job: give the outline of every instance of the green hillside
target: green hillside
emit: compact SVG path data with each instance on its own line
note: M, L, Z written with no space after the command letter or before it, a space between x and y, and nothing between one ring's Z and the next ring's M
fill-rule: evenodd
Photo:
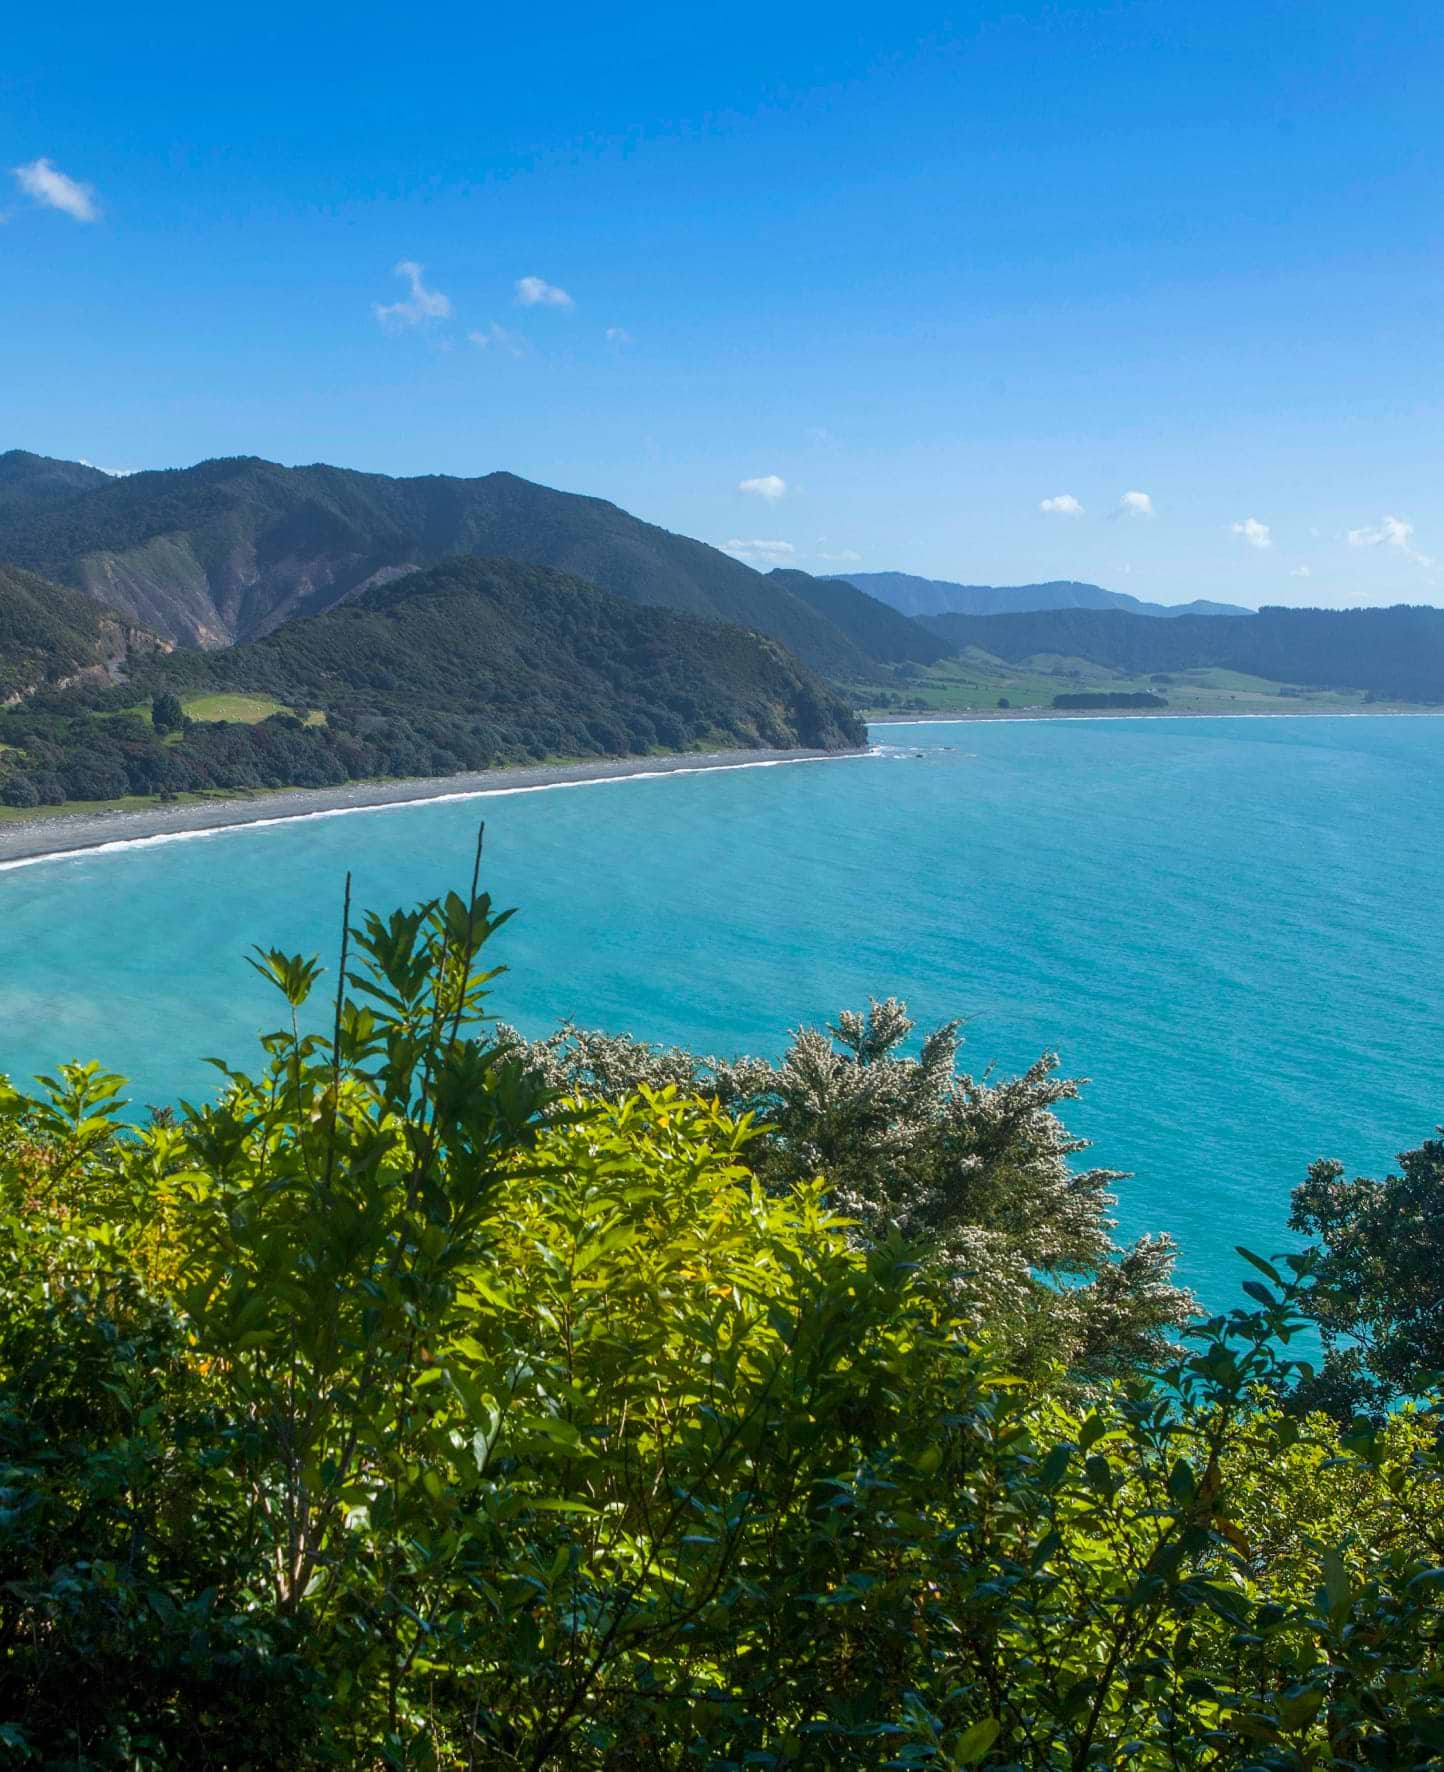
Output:
M19 450L0 453L0 518L63 502L109 484L112 477L87 464L56 459Z
M126 686L102 695L42 697L0 718L0 798L19 808L148 793L335 784L368 777L442 774L555 757L637 755L702 747L842 749L865 742L865 731L846 703L772 640L725 625L626 603L574 578L507 560L460 559L380 586L327 613L291 622L260 641L219 652L185 651L152 660ZM160 693L177 695L194 722L166 736L136 709ZM252 720L237 715L238 698L267 698L291 711Z
M130 648L149 650L156 644L151 636L130 628L85 594L47 581L30 572L0 562L0 703L30 693L39 687L71 679L88 672L103 678L110 663L123 659Z
M779 568L769 573L767 582L793 593L838 627L867 658L877 663L932 662L948 654L948 644L923 626L841 578L815 578L801 571Z
M803 600L715 548L640 521L607 501L556 491L501 472L470 480L441 476L401 479L320 465L290 468L248 456L79 485L70 497L0 505L0 555L75 586L182 644L213 648L258 638L294 616L318 613L373 583L460 554L509 557L576 575L621 598L733 623L779 639L815 670L849 681L869 674L869 661L838 627Z

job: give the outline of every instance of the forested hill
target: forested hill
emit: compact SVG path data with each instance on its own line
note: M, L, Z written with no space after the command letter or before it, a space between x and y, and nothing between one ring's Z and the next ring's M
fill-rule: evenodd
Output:
M218 647L260 637L293 616L318 613L370 584L458 554L505 556L573 574L621 598L721 620L769 634L827 676L852 680L868 673L869 663L840 629L809 604L718 549L641 521L607 501L553 490L501 472L470 480L443 476L402 479L321 465L290 468L252 457L213 460L188 468L88 479L93 470L15 453L0 459L15 496L0 502L0 555L76 587L183 645ZM54 486L60 469L77 469L80 477L66 497L23 497L26 486Z
M112 477L87 464L46 457L19 450L0 453L0 517L26 512L65 501L109 484Z
M0 704L23 696L39 688L89 675L104 680L111 666L124 660L130 652L149 653L159 645L153 636L131 627L83 593L50 583L31 573L0 563Z
M512 561L464 558L393 581L319 616L295 620L259 641L218 652L179 651L138 668L127 685L100 695L41 696L0 717L0 799L20 807L194 789L329 785L366 777L442 774L557 756L633 755L704 747L844 749L865 742L865 729L845 702L773 640L734 627L624 602L568 576ZM278 704L273 715L250 724L198 717L166 736L149 717L154 698L183 698L240 691ZM166 724L181 724L177 706Z
M971 645L1011 662L1046 654L1080 658L1135 674L1221 667L1292 684L1360 689L1384 698L1444 703L1444 608L1400 605L1389 608L1333 610L1268 607L1249 619L1229 620L1184 616L1167 622L1115 611L1069 610L976 617L954 614L924 618L924 623L959 653Z
M949 613L985 615L1069 608L1114 609L1151 617L1175 618L1186 615L1244 616L1253 612L1239 605L1203 600L1181 605L1152 603L1089 583L1076 581L1051 581L1011 586L957 583L896 572L847 573L847 581L906 615L919 617Z
M871 660L881 663L934 662L948 653L947 644L924 627L842 578L816 578L798 570L779 568L768 574L768 581L793 593L835 624Z

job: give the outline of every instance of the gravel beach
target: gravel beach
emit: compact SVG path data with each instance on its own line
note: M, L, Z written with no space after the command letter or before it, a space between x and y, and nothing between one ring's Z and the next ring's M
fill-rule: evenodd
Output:
M865 751L734 750L704 753L506 768L448 776L379 783L358 782L332 788L280 790L243 798L218 798L200 803L69 814L62 812L0 824L0 866L44 859L120 843L125 844L246 825L339 814L449 798L473 797L695 771L800 763L863 755Z

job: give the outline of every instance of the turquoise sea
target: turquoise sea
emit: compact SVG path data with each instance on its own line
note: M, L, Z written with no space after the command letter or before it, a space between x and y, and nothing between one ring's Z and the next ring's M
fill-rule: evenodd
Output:
M780 1051L789 1028L890 993L906 998L920 1022L966 1017L969 1068L1019 1069L1047 1047L1092 1083L1068 1117L1103 1164L1133 1172L1120 1191L1121 1230L1168 1229L1183 1246L1183 1275L1211 1305L1230 1302L1240 1267L1232 1247L1285 1248L1288 1191L1318 1154L1375 1174L1444 1119L1444 927L1439 858L1444 819L1444 720L1427 718L1098 720L877 727L870 757L645 779L315 818L0 871L0 1068L19 1079L71 1055L95 1056L134 1079L134 1100L155 1103L214 1090L206 1053L243 1061L277 1007L240 957L252 940L334 956L343 873L354 870L358 905L387 908L465 882L478 817L488 820L487 885L521 913L502 935L497 1010L537 1034L563 1017L716 1051Z

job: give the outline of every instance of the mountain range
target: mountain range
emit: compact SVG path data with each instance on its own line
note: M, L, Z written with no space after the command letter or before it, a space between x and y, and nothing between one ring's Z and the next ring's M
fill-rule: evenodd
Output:
M184 646L216 648L260 638L294 617L317 614L374 585L457 555L503 556L570 574L631 603L659 606L752 629L780 641L810 667L836 680L867 677L870 662L835 624L806 601L715 548L643 522L604 500L561 492L500 472L473 479L434 476L402 479L327 466L285 467L250 456L112 478L78 465L13 451L0 457L0 558L85 592L133 622Z
M1083 659L1134 676L1219 668L1292 685L1361 690L1382 698L1436 704L1444 701L1444 608L1403 606L1338 610L1265 607L1245 622L1190 615L1164 623L1124 611L1075 609L978 616L952 613L923 619L955 655L972 646L997 659L1015 662L1046 657Z
M952 613L986 615L1060 609L1115 610L1152 617L1208 616L1248 616L1254 612L1242 606L1203 599L1175 606L1148 602L1086 582L1052 581L1014 586L975 585L926 578L898 572L847 573L847 581L910 618Z

